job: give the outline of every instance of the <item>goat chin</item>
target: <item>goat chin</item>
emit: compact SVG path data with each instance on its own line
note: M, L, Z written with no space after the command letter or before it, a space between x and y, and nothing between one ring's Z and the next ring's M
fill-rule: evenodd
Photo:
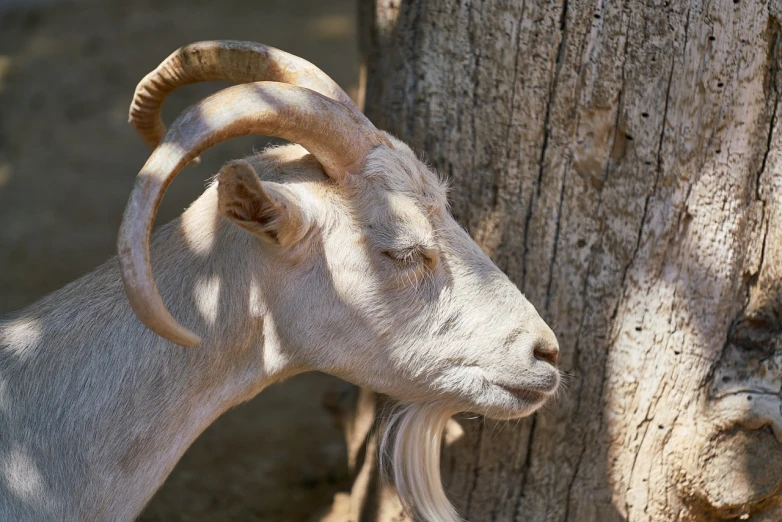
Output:
M440 470L440 463L442 436L448 420L457 412L438 404L415 404L402 407L391 415L381 441L380 454L381 471L386 478L393 475L396 488L404 508L416 520L431 522L459 522L463 520L447 498L443 488Z

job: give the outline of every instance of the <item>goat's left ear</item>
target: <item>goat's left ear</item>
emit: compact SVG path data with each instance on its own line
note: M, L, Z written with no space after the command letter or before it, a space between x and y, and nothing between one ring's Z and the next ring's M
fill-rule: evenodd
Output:
M251 165L245 161L239 160L230 163L223 167L216 178L218 182L218 207L221 214L236 224L271 244L283 246L293 245L304 236L308 228L308 220L294 193L282 184L260 180Z

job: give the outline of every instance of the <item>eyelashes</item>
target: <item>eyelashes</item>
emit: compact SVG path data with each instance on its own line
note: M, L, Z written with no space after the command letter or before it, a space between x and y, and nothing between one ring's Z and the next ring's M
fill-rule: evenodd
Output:
M382 255L391 260L402 268L411 268L422 265L432 269L436 268L439 262L439 252L434 248L421 245L413 245L413 246L382 250Z
M384 250L383 255L395 262L405 266L407 266L423 260L422 252L419 246L412 247Z

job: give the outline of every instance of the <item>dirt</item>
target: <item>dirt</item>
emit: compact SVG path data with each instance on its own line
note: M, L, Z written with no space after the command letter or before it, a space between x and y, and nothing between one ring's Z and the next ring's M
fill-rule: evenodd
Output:
M326 2L225 0L218 2L195 0L88 0L47 3L40 0L0 2L0 314L21 308L92 269L113 254L118 225L132 181L149 153L127 123L127 108L137 81L178 46L197 40L225 38L260 41L304 57L320 66L351 93L355 93L358 76L354 1L341 0ZM308 374L266 390L255 399L224 415L195 442L141 517L141 521L317 521L336 493L348 487L343 436L322 404L324 394L343 391L348 385L326 375ZM226 143L204 155L202 165L189 168L173 185L160 210L159 223L172 219L203 190L204 183L225 161L246 155L266 142L261 138L245 138ZM202 85L185 88L171 96L163 113L168 122L181 110L220 86Z

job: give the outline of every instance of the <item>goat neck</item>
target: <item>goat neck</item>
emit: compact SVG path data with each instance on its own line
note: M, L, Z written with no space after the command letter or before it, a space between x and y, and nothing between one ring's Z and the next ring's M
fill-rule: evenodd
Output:
M0 471L0 520L131 520L139 513L193 440L224 411L258 393L264 387L299 370L281 355L272 326L257 317L265 313L261 282L257 279L263 272L260 255L237 256L237 252L254 252L258 245L248 234L225 223L216 210L216 191L211 187L183 216L154 233L152 252L160 292L176 318L204 334L199 348L180 348L152 333L137 320L126 299L115 259L29 308L0 322L0 454L5 465ZM243 288L244 300L228 299L235 288Z

